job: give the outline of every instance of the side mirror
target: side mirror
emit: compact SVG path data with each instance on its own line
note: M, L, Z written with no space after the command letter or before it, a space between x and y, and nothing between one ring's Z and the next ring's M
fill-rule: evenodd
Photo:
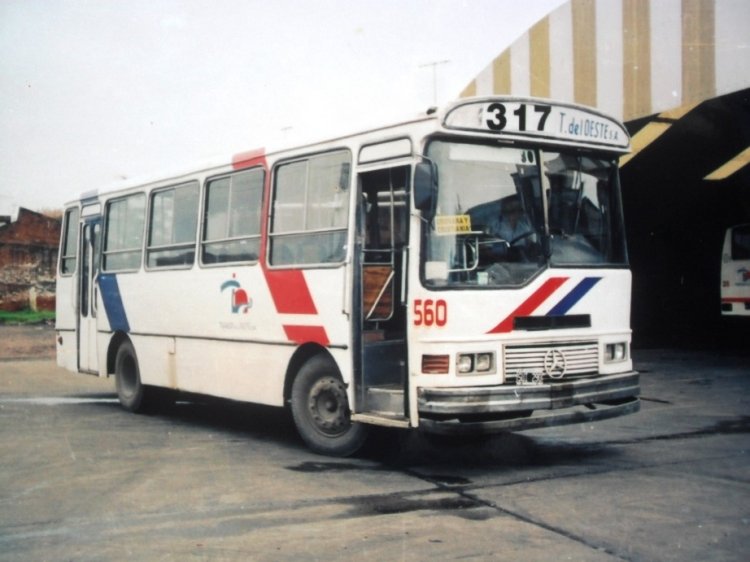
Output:
M423 217L428 221L433 218L437 191L437 177L436 168L433 162L429 161L423 161L416 165L414 177L414 195L415 207L423 212Z

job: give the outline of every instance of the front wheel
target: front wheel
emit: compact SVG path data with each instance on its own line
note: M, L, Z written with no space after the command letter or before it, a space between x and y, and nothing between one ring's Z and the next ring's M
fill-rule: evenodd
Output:
M300 436L313 451L321 454L344 457L354 454L365 442L368 427L351 421L351 415L345 386L333 361L325 356L320 355L312 358L301 368L293 383L291 395L291 409L294 421Z
M122 406L127 410L133 412L140 412L144 410L147 404L147 389L141 382L138 363L134 348L130 341L125 341L120 346L117 352L115 360L115 373L116 387L119 400Z

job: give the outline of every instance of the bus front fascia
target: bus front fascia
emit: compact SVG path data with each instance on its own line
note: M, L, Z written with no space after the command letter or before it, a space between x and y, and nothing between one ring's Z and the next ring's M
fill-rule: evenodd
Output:
M544 384L524 385L503 384L486 386L416 386L413 402L416 406L410 420L423 432L447 435L474 435L526 430L604 420L638 412L640 408L640 387L639 374L633 370L614 374L594 374L588 377L562 381L549 381ZM426 156L419 155L422 159L415 165L414 186L414 204L424 221L433 221L438 188L436 164ZM548 203L543 196L544 229L542 236L542 247L546 260L550 259L548 212ZM549 179L541 173L542 190L549 190ZM619 176L617 190L619 196Z
M602 420L637 412L640 408L639 391L639 373L633 371L610 375L530 386L507 385L489 386L418 388L417 395L419 426L423 431L447 435L464 434L485 434L506 431L516 431Z

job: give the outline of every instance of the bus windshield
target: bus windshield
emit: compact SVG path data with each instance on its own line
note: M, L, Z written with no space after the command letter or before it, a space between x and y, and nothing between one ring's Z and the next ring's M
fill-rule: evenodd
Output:
M450 142L439 140L428 145L428 156L436 165L438 173L438 191L434 219L426 227L424 278L427 286L512 286L524 284L546 267L581 267L624 266L626 262L625 240L621 212L616 160L579 154L572 150L547 152L531 148Z

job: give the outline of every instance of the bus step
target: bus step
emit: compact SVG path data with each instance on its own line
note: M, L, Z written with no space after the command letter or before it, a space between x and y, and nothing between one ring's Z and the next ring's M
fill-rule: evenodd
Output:
M387 415L403 416L404 410L404 391L402 385L382 385L367 388L366 401L366 410L370 412L384 413Z
M353 422L367 423L386 427L401 428L406 428L410 427L409 420L401 416L396 416L381 412L368 412L364 413L352 414L351 418Z

